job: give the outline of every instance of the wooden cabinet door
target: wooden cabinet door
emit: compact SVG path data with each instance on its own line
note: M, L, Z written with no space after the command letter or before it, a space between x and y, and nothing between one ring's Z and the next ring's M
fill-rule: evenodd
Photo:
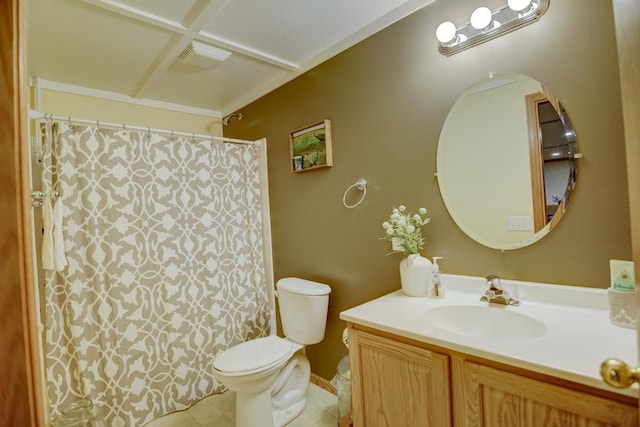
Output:
M522 427L563 427L638 426L637 408L618 402L579 391L547 383L468 361L453 359L452 368L455 425L463 427L480 426L492 427L497 426Z
M352 382L353 416L355 427L445 427L451 425L451 416L448 356L358 330L349 329L349 341Z

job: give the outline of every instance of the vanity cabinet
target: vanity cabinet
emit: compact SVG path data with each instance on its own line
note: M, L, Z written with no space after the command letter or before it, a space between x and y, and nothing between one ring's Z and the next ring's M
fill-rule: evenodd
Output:
M450 404L451 400L449 376L449 360L448 356L419 347L351 328L349 332L349 339L354 426L381 427L399 427L403 426L440 427L452 425Z
M401 426L411 427L438 426L473 427L486 426L525 427L638 426L638 408L635 399L535 373L390 334L349 323L349 342L351 366L354 427Z
M456 425L461 427L492 426L516 426L520 427L549 426L567 427L590 426L638 426L638 406L630 405L583 391L549 383L474 362L454 358L451 371L454 392L453 394Z

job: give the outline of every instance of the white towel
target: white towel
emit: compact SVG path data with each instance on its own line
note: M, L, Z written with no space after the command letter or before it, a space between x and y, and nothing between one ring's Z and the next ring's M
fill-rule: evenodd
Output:
M42 212L43 227L42 250L42 268L46 270L51 270L55 269L53 241L53 213L50 198L46 196L43 201Z
M53 207L53 248L55 267L56 272L63 271L67 264L64 247L63 224L63 207L62 198L58 197Z

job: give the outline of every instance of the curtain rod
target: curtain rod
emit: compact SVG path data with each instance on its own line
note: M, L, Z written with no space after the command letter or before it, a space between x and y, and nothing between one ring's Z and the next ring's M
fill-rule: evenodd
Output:
M261 146L261 140L253 141L208 135L153 128L105 122L60 116L49 114L44 114L29 108L29 120L40 120L44 119L71 122L69 123L86 124L115 128L122 128L126 130L133 130L144 131L196 138L206 140L213 140L228 143Z

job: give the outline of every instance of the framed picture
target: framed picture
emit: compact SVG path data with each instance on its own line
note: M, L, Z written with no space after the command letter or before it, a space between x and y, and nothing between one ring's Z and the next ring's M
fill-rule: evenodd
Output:
M290 133L291 172L301 172L333 165L332 157L331 136L331 130L330 121L326 119L322 121L291 132Z

